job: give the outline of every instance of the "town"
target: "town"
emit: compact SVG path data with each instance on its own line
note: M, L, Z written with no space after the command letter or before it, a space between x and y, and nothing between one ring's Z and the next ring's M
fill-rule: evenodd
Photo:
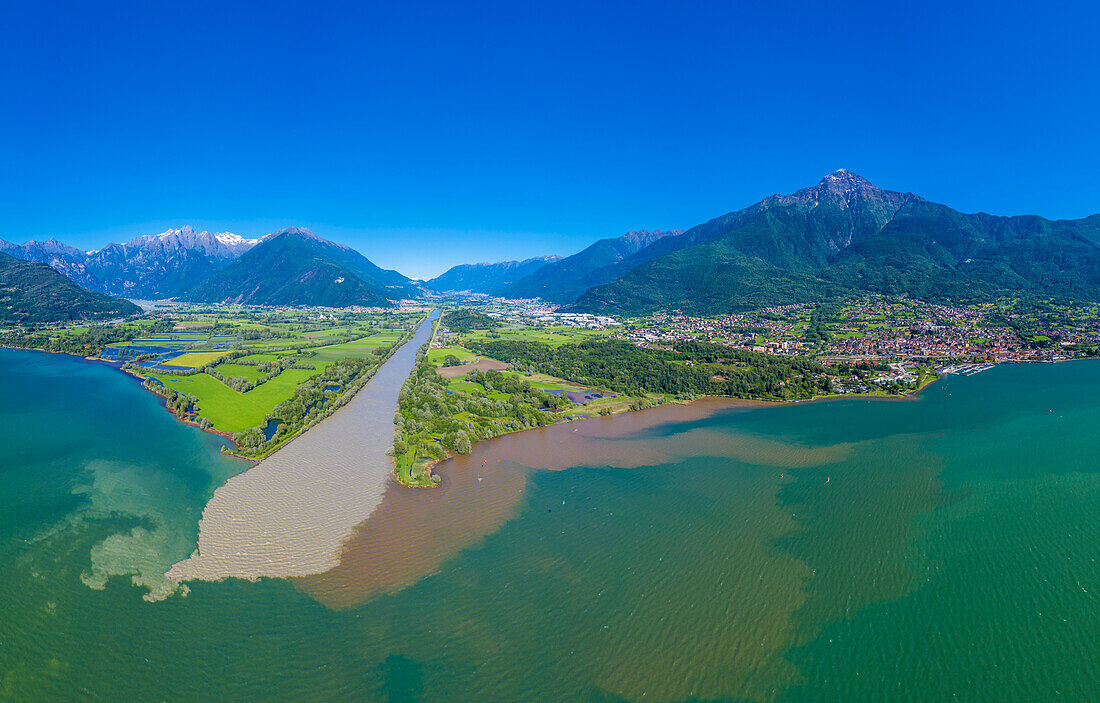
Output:
M535 300L525 302L486 297L478 301L488 315L510 325L537 327L557 326L587 330L650 348L666 348L675 342L691 340L705 341L767 354L808 357L826 365L872 364L885 370L868 381L912 380L912 368L932 368L938 373L974 373L1005 362L1055 362L1100 354L1100 306L1044 301L1008 300L969 306L936 304L878 296L865 296L842 303L786 305L718 316L702 317L668 313L621 319L559 310ZM836 388L838 392L866 391L866 383L855 383L852 389Z

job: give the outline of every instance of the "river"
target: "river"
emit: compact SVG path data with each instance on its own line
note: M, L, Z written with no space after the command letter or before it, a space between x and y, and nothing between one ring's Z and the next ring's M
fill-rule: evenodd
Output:
M394 417L398 393L413 366L417 350L429 340L437 311L420 324L414 336L392 355L357 394L333 414L246 471L235 476L217 490L202 512L196 553L173 566L167 575L174 580L305 576L324 572L338 565L342 545L379 504L386 485L392 478L392 461L386 453L392 445Z
M438 466L445 485L429 491L387 487L370 517L354 528L335 568L307 577L188 582L189 592L162 578L165 568L193 551L203 507L241 464L218 455L221 439L175 421L132 379L108 367L64 356L0 351L0 700L615 701L919 701L1094 700L1100 673L1100 419L1100 363L1003 365L976 376L947 378L904 400L841 399L787 406L710 402L553 427L478 444L471 455Z

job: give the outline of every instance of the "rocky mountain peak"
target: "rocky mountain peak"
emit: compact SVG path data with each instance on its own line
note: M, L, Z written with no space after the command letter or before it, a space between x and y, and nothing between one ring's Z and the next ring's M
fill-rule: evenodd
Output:
M185 225L177 229L169 229L159 234L137 236L124 245L126 248L139 251L172 253L182 250L196 250L216 259L232 259L249 250L258 243L259 239L247 239L229 232L218 232L214 233L207 231L196 232L192 226Z
M806 189L817 200L822 200L831 196L850 201L852 195L864 196L881 194L883 191L864 178L846 169L839 169L822 178L816 185Z
M819 185L839 185L851 187L864 186L874 187L871 183L862 177L846 169L841 168L825 176L819 183Z
M273 239L284 235L303 239L307 239L317 241L326 241L307 228L301 227L288 227L266 235L261 240Z
M801 189L789 195L772 195L760 204L766 208L796 204L816 205L820 203L827 203L844 208L850 208L862 203L880 202L890 208L896 208L906 202L922 199L915 194L890 191L879 188L866 179L846 169L841 168L825 176L815 185Z

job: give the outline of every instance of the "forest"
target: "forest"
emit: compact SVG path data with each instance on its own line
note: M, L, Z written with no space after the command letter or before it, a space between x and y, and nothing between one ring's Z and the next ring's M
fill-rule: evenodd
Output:
M764 354L701 341L679 341L666 348L644 348L621 340L593 340L556 347L533 341L487 340L466 344L473 351L512 364L516 369L536 371L586 385L604 388L626 394L662 393L680 396L719 395L746 398L787 400L811 397L829 392L829 376L836 375L837 371L805 358Z
M447 380L438 375L433 365L422 354L399 394L393 450L398 479L406 485L423 486L436 484L429 467L432 462L445 458L449 453L466 454L476 441L527 428L544 426L554 422L552 411L569 404L565 399L533 388L529 381L515 374L492 370L484 372L472 371L462 381L461 388L448 389Z
M443 316L441 322L442 326L456 333L466 333L476 330L485 330L500 326L497 321L485 314L463 308L446 312Z

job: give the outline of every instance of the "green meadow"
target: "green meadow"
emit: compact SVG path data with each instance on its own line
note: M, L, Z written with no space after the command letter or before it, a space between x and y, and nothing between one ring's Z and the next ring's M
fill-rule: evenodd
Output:
M209 421L211 428L233 434L263 427L278 405L293 398L297 389L312 378L325 375L333 364L358 359L372 361L381 359L376 350L393 346L424 316L425 312L356 313L344 312L322 317L308 311L271 311L233 308L205 314L184 308L161 313L156 332L151 329L134 339L111 347L156 347L166 350L160 363L180 370L134 367L138 375L159 380L166 388L190 397L192 419ZM213 363L212 374L186 371Z
M553 346L559 346L565 344L576 344L589 339L607 339L610 335L612 330L590 330L558 325L541 327L503 327L486 330L475 330L457 336L463 341L477 341L491 339L496 339L539 342Z

